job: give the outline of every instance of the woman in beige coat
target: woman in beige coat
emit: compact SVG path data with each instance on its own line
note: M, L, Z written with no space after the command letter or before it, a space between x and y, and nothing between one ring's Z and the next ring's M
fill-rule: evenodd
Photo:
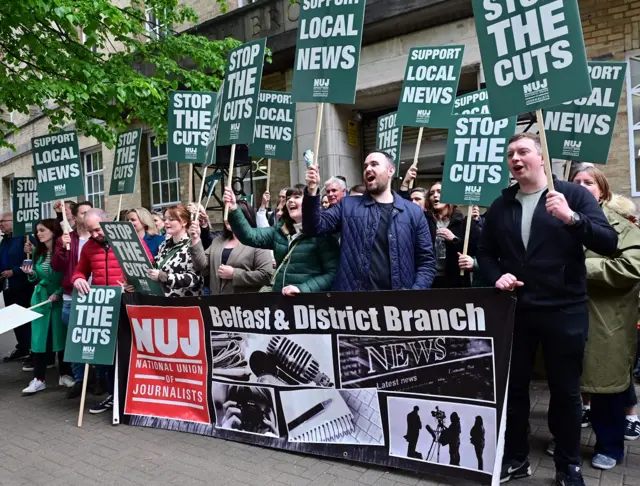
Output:
M191 237L191 243L190 251L195 269L201 272L203 276L209 275L209 286L211 295L224 295L240 293L258 292L262 286L269 285L273 270L272 258L269 251L246 246L240 243L231 230L226 221L223 234L214 239L210 247L205 251L200 240L200 229L198 224L192 224L189 233ZM245 217L252 227L256 227L256 219L254 210L244 201L238 201L238 207L243 212Z

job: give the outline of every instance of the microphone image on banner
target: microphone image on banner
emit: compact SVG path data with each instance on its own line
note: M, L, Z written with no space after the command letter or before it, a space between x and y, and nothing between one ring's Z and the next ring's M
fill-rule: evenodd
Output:
M276 367L279 372L277 376L289 384L303 384L314 383L319 386L324 387L332 387L333 383L329 377L320 371L320 367L318 362L312 354L302 347L284 336L275 336L271 338L267 347L267 357Z

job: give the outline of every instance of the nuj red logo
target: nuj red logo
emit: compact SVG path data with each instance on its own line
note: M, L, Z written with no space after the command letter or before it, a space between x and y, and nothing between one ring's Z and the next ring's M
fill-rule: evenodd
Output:
M132 338L125 408L125 414L150 416L211 424L207 399L207 355L204 344L204 324L200 307L190 307L126 306L132 332Z

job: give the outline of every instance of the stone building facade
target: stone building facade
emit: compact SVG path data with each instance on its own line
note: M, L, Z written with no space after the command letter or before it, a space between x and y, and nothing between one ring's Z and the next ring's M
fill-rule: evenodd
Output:
M482 68L470 0L368 0L355 105L325 105L319 159L322 178L340 174L347 178L348 185L360 184L363 156L375 147L375 129L377 117L396 109L409 48L421 45L464 44L465 50L459 93L473 91L483 84ZM609 160L604 169L616 192L640 197L640 140L640 0L579 0L588 57L594 60L628 61L628 74L621 102ZM288 0L231 0L228 14L220 15L215 1L185 0L200 13L200 23L180 27L215 40L229 35L244 42L267 36L274 62L265 66L262 89L289 91L292 84L297 22L300 10L299 2L292 3ZM188 164L167 165L164 147L155 147L153 133L145 128L136 193L123 197L123 208L140 206L158 207L187 199ZM304 180L303 151L313 147L317 108L315 104L299 103L297 109L294 156L292 161L272 161L271 191ZM30 138L46 132L47 120L34 116L24 117L22 129L11 141L17 146L16 153L0 152L0 200L3 208L8 208L10 179L14 176L32 175ZM85 161L88 197L97 185L108 190L114 153L92 140L80 136L80 144ZM446 130L426 129L419 156L419 183L425 185L441 176L447 137ZM244 191L257 205L265 185L264 160L239 168L237 175L242 175L249 170L253 180L247 175L244 184L237 182L235 187ZM401 156L401 173L412 163L418 130L405 126ZM112 214L116 214L118 201L115 197L105 197L104 207ZM536 126L523 115L519 129L536 130ZM553 170L562 173L562 162L557 160Z

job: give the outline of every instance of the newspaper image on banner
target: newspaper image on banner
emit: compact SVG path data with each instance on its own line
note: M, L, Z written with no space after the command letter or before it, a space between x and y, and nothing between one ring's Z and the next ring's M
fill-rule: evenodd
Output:
M400 163L402 139L403 127L397 124L397 112L393 112L378 118L376 138L376 149L386 152L393 157L396 169L396 176L400 178Z
M135 192L135 184L140 152L140 146L143 129L139 128L119 133L114 155L112 175L110 186L109 195L116 195L131 194Z
M205 162L205 155L210 132L213 112L216 99L216 93L207 91L174 91L170 93L168 124L168 162L177 162L200 163Z
M291 160L293 156L293 136L295 128L296 105L292 101L291 93L272 91L261 91L260 96L256 121L254 142L249 147L249 155L255 158L270 158L284 160Z
M589 62L592 90L590 96L563 103L544 111L544 124L549 154L553 158L575 160L594 163L606 164L615 126L626 70L626 62Z
M41 207L38 196L36 178L18 177L14 177L11 182L12 186L12 195L13 199L12 204L12 212L13 228L12 233L14 237L25 236L35 234L36 230L36 225L41 219Z
M469 115L489 115L488 93L486 89L482 89L474 92L464 94L456 97L454 104L454 109L453 114L456 115L460 114Z
M100 365L112 365L114 361L122 291L122 287L91 286L89 294L80 294L75 288L72 297L72 302L64 356L65 362L72 363L84 363Z
M503 455L498 439L504 432L505 400L516 298L489 288L447 290L301 294L294 299L268 293L182 298L180 307L175 307L175 299L137 294L125 294L118 339L118 410L122 423L194 433L305 454L339 458L487 483ZM481 435L470 442L478 416L484 425ZM451 436L438 447L432 432Z
M496 120L549 107L589 95L591 88L579 9L577 0L552 0L509 2L494 0L472 0L476 29L489 98L490 114Z
M298 25L292 94L294 102L306 102L355 104L358 74L366 1L362 0L339 1L317 0L306 0L301 3Z
M37 182L38 197L41 203L85 195L83 177L77 135L75 131L62 131L55 133L38 137L31 139L33 159Z
M134 286L137 292L153 295L164 296L164 291L160 283L151 279L148 275L148 271L153 269L153 265L149 258L141 241L132 223L128 222L101 222L100 224L104 232L105 236L117 259L122 269L128 283Z
M437 128L445 128L449 127L459 81L464 52L464 45L454 45L439 47L415 47L410 49L397 112L397 125Z
M449 131L442 182L441 199L444 204L489 206L509 184L510 175L507 163L507 149L509 139L514 135L516 127L516 117L494 120L488 115L455 115Z
M262 38L242 45L229 51L224 82L224 89L217 138L217 146L226 146L236 144L253 144L261 81L265 56L266 38Z

